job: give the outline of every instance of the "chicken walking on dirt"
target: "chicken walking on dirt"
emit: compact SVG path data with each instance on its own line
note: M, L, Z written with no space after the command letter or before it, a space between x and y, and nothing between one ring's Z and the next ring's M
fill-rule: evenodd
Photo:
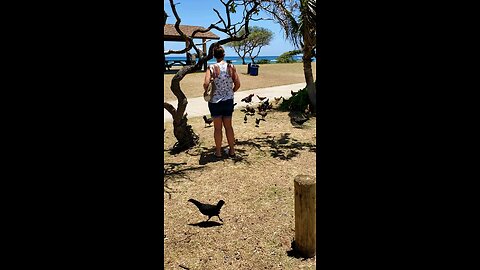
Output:
M206 127L207 123L210 127L213 121L213 118L207 118L204 114L203 119L205 123L205 127Z
M188 201L191 202L196 205L200 212L204 215L208 216L207 222L211 217L216 216L220 219L219 220L223 222L219 215L220 211L222 207L225 203L222 199L215 205L205 204L193 199L189 199Z

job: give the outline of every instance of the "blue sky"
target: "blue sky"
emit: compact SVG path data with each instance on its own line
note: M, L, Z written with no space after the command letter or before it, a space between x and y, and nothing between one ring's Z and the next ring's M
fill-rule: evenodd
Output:
M226 18L224 6L219 0L207 0L203 1L199 0L174 0L174 3L180 3L176 5L177 12L182 21L180 24L200 26L207 28L211 23L216 23L219 19L213 8L217 9L222 16L222 17ZM294 50L294 48L292 44L284 39L283 31L279 25L273 21L269 20L263 20L259 21L250 21L250 26L257 26L269 29L273 32L273 38L270 45L262 47L259 56L277 56L287 51ZM168 16L167 20L167 24L175 24L175 18L170 6L169 0L164 0L164 8ZM175 50L184 49L185 43L181 42L164 42L164 49L167 50L171 49ZM241 19L242 13L237 10L237 13L231 15L232 23L239 22ZM235 56L237 55L233 49L224 46L227 56ZM221 38L226 38L227 35L214 29L210 30ZM261 12L255 17L270 18L265 13ZM193 41L200 43L201 39L196 39ZM207 42L207 49L210 44L212 42ZM169 56L180 56L178 55L170 54Z

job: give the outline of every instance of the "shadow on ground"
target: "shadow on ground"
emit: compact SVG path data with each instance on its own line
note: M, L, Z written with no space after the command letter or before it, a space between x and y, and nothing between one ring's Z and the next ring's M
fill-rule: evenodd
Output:
M206 147L201 147L201 151L199 161L199 165L206 165L207 163L211 163L224 161L229 160L229 159L234 161L234 163L240 162L244 161L245 156L247 155L245 150L243 149L235 149L236 153L234 157L230 157L225 152L223 148L222 151L222 157L216 157L215 154L215 147L208 148Z
M291 243L291 250L287 251L287 256L292 257L298 259L306 260L310 258L307 258L303 257L297 249L295 245L295 241L294 239Z
M171 194L176 192L171 188L168 185L169 182L174 180L184 179L191 180L189 176L188 176L186 172L194 170L199 170L203 168L201 167L189 166L183 166L187 164L188 163L183 162L181 163L165 163L164 166L164 192L169 196L169 200L171 198Z
M197 223L189 224L187 225L194 226L205 228L219 226L223 225L223 224L218 222L212 221L204 221Z
M316 153L316 145L311 143L307 143L299 142L298 140L290 138L290 133L282 133L279 139L274 136L260 137L245 141L237 141L236 144L237 145L249 146L255 148L260 151L262 150L262 147L267 148L271 156L282 160L289 160L294 157L299 155L299 150L308 150Z

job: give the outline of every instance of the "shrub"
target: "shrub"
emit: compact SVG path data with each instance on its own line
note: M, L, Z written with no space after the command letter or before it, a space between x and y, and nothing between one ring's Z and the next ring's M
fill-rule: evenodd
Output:
M294 51L289 51L284 53L277 58L277 63L291 63L298 62L293 59L293 56L297 54L302 53L302 51L300 50L292 50Z
M309 98L306 86L304 89L300 89L295 96L291 97L287 100L284 100L284 102L280 104L279 109L285 111L297 111L304 112L310 102L309 103Z
M263 59L259 60L255 63L258 64L269 64L270 62L270 60L266 59Z

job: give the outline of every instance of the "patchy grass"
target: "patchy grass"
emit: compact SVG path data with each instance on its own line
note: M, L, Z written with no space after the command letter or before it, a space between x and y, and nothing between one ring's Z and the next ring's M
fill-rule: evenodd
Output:
M213 160L214 147L213 127L204 127L203 118L192 118L188 120L200 138L200 143L197 147L176 155L170 155L168 151L175 143L171 123L166 123L164 151L166 175L164 179L164 225L164 269L181 269L185 267L189 269L315 269L316 257L305 260L291 256L291 243L295 235L293 178L299 174L315 174L316 146L316 130L315 117L308 121L302 127L295 127L290 123L288 112L270 111L266 117L266 121L261 121L259 127L255 127L255 116L249 118L245 125L242 112L236 110L232 119L237 141L236 145L237 157L233 159L226 158L218 161ZM208 218L203 216L193 204L187 202L191 197L202 202L215 204L222 198L226 203L221 210L220 217L224 220L223 224L214 216L209 223L200 223ZM227 146L225 135L223 145Z
M235 65L240 78L241 84L239 91L283 85L299 83L305 82L303 67L303 63L286 63L284 64L266 64L260 65L258 76L251 76L247 74L247 65ZM201 71L186 75L180 83L182 89L187 98L194 97L200 97L203 93L203 82L205 73ZM177 100L170 89L171 81L176 72L181 67L173 67L171 71L167 71L164 75L164 101ZM312 62L313 77L316 77L316 62Z

